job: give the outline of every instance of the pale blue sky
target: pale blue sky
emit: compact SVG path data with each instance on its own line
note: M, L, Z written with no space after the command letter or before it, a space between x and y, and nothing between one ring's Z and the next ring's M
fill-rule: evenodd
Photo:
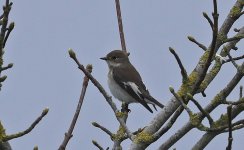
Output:
M10 70L5 72L9 78L4 82L0 97L0 118L6 129L6 133L14 133L26 129L42 111L46 106L50 109L49 113L31 133L21 138L15 139L10 142L14 150L31 150L37 144L41 150L53 150L58 148L68 128L76 107L80 93L83 75L77 68L76 64L69 57L67 52L68 48L73 48L82 64L93 64L93 74L107 90L107 64L99 59L113 49L120 49L120 45L114 0L75 0L71 1L63 0L44 0L40 1L26 0L11 0L14 2L9 20L15 22L16 26L7 43L5 57L5 63L14 63L14 67ZM175 48L188 72L192 70L202 53L201 49L187 40L186 36L191 35L208 46L211 40L211 33L209 25L202 15L203 10L211 15L212 9L212 1L194 0L156 0L152 1L144 0L121 0L121 5L125 36L127 47L130 54L130 60L138 70L151 94L165 104L172 96L168 89L170 85L177 89L181 83L181 77L179 69L175 60L168 50L169 45ZM110 108L103 97L91 83L88 88L79 119L76 126L73 137L68 145L67 150L85 149L89 150L96 149L91 143L92 139L96 140L104 147L111 147L112 142L107 135L91 125L91 122L96 121L112 131L116 131L118 124ZM152 114L142 106L133 104L128 121L128 127L133 130L143 127L151 120L156 113ZM208 97L202 101L203 106L210 101L216 92L222 89L235 73L232 64L227 64L206 92ZM182 150L190 149L197 140L203 134L197 130L193 130L173 147ZM219 0L220 25L235 1ZM227 140L227 134L223 134L215 139L206 149L210 150L214 148L225 149ZM233 150L243 148L243 140L244 130L234 132ZM153 150L166 140L173 132L169 132L147 149ZM174 127L175 131L189 119L185 112ZM227 110L219 109L214 112L215 119ZM233 26L238 28L244 25L243 17ZM238 87L231 96L235 100L238 96ZM127 149L129 141L123 143ZM238 46L244 48L243 41ZM120 103L116 101L118 108Z

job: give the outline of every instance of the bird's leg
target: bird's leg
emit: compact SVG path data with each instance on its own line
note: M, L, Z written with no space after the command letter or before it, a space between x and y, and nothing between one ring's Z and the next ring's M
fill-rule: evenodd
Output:
M128 108L128 104L123 102L122 103L121 108L122 106L121 112L127 112L128 113L132 111Z

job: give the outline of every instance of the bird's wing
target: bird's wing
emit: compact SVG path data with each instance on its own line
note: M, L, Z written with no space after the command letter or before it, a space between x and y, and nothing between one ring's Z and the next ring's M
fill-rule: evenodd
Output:
M114 80L118 83L121 88L125 90L136 100L152 113L153 112L152 110L147 104L142 93L144 93L140 90L146 90L146 88L142 81L140 76L139 74L133 66L129 69L131 70L132 68L134 70L130 72L131 76L129 76L125 73L129 72L127 68L118 68L120 69L114 68L113 70L113 74Z

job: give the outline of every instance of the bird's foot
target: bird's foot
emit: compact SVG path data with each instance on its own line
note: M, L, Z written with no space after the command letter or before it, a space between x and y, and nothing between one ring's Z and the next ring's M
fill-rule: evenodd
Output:
M125 112L130 113L132 111L128 108L128 104L126 103L122 103L122 107L121 105L122 109L121 107L121 112Z

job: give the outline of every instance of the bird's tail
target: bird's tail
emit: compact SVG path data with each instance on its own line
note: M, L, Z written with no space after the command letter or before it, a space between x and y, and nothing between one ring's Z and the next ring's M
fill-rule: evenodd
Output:
M161 108L164 108L164 105L162 104L154 98L152 96L149 96L145 98L148 100L148 103L151 103L155 109L156 110L157 110L155 106L156 105Z

